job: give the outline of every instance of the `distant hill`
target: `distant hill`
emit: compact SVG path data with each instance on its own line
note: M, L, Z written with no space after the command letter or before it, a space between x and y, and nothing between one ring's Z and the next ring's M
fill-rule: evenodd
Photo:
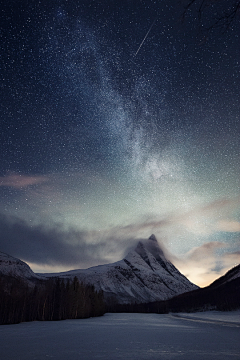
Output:
M182 296L176 297L170 300L168 306L170 311L186 311L211 310L232 310L240 308L240 265L239 265L228 271L225 275L216 280L211 284L204 288L194 291Z
M0 275L4 275L9 276L14 278L18 278L23 280L27 283L30 284L36 280L40 280L42 276L35 274L27 264L21 260L11 256L2 252L0 252Z
M231 269L224 275L217 279L211 284L208 286L211 288L217 288L224 285L225 283L225 285L229 282L233 281L235 279L240 278L240 264Z

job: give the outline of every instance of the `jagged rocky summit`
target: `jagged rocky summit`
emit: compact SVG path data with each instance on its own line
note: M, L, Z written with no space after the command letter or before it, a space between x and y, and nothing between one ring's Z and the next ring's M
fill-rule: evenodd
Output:
M151 235L148 240L140 241L134 250L129 252L123 260L113 263L94 267L87 269L74 270L62 273L48 274L41 274L47 277L56 276L63 278L72 278L75 276L82 282L86 284L91 284L95 286L96 290L102 290L107 303L113 301L120 304L129 303L142 303L168 299L176 295L197 289L198 287L192 283L182 274L175 267L169 260L167 260L154 235Z

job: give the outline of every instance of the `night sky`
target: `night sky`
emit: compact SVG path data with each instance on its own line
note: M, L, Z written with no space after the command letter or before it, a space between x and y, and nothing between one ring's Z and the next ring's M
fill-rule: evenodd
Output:
M239 96L240 24L238 16L227 30L220 24L209 31L205 29L214 24L219 14L236 1L221 0L204 10L202 20L198 18L197 7L192 7L183 19L184 5L179 1L123 0L74 0L3 0L1 7L1 98L0 205L0 250L26 261L35 272L58 271L88 267L120 260L140 239L155 234L169 258L190 280L201 286L206 285L240 262L240 113Z

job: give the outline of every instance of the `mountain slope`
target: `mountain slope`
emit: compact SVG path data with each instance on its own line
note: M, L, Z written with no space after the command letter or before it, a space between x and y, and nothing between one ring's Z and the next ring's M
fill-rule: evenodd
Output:
M0 274L14 277L15 278L20 278L28 280L38 279L39 277L40 276L36 275L26 263L16 258L2 252L0 252Z
M150 306L153 311L151 312L156 312L156 308L161 309L162 312L166 311L177 312L187 312L211 310L229 311L231 310L240 309L240 264L230 270L225 274L208 286L204 288L200 288L196 290L187 293L181 294L166 301L161 303L152 303Z
M109 302L126 303L140 303L168 299L176 295L193 290L198 288L176 269L172 263L166 259L154 235L152 235L148 240L140 241L135 249L129 252L124 259L115 263L93 267L88 269L73 270L65 273L45 274L40 274L48 277L57 276L63 278L71 278L75 276L83 283L94 285L96 289L104 292L105 299Z
M231 269L224 275L217 279L211 284L209 286L210 288L222 286L235 279L240 278L240 264Z

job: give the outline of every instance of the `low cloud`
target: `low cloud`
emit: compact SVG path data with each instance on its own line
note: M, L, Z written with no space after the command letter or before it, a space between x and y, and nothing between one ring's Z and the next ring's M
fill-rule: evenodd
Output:
M4 252L21 259L29 263L34 264L52 266L65 266L65 269L75 267L82 268L101 264L109 262L114 256L121 255L127 247L131 246L133 239L117 239L109 233L104 237L96 231L90 231L78 230L71 228L65 229L59 224L55 224L51 227L40 225L32 225L21 219L16 217L0 214L0 251Z
M240 253L231 251L230 245L222 241L207 242L200 246L193 248L183 256L176 256L167 252L167 240L161 241L168 235L168 231L186 231L196 232L196 227L193 231L186 226L198 219L204 223L203 219L211 217L215 221L207 225L210 233L222 231L227 232L234 232L239 231L239 222L225 219L225 214L239 206L239 199L230 199L212 203L181 214L177 213L168 214L160 219L152 217L126 226L116 226L102 231L88 231L71 227L67 228L58 223L47 226L42 224L34 225L19 218L0 214L0 250L25 261L32 265L33 269L42 269L48 271L61 271L76 268L84 268L116 261L121 259L130 250L134 247L140 238L146 238L155 233L164 252L177 268L194 283L202 286L206 286L223 274L230 268L240 263Z

